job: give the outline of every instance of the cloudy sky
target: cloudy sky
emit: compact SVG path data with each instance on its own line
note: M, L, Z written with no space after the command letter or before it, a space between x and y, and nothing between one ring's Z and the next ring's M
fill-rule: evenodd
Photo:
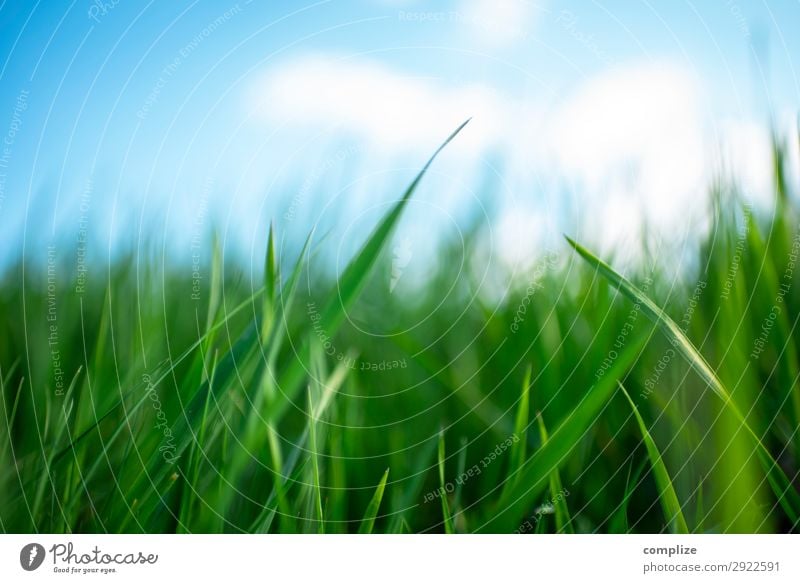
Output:
M230 247L261 254L265 223L272 217L290 240L302 238L313 225L337 231L343 251L358 242L440 141L467 116L473 120L436 166L405 221L413 237L434 231L448 237L472 221L487 221L501 254L510 258L549 246L564 230L607 248L620 247L646 224L654 232L680 238L703 226L707 182L720 173L737 177L748 196L768 210L770 124L791 141L791 156L797 168L798 73L800 5L799 1L639 2L570 2L513 0L256 2L134 2L125 0L45 2L3 0L0 4L0 174L0 242L8 255L23 244L30 252L87 224L90 237L103 245L145 236L186 248L195 233L218 227Z

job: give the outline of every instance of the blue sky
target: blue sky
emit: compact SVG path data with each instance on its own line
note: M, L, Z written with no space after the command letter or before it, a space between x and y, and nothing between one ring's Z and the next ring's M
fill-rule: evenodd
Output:
M90 213L90 237L103 245L151 234L184 249L195 231L219 226L231 247L260 253L265 221L272 216L296 240L315 224L364 232L440 140L465 116L474 118L463 138L443 158L407 221L446 231L481 213L478 197L496 211L498 245L511 250L547 245L527 232L583 232L588 239L610 237L610 246L631 234L630 225L663 220L666 229L690 215L702 223L702 187L718 164L732 170L754 198L764 200L764 155L770 113L787 133L794 124L799 100L800 1L588 2L456 0L436 3L393 0L338 2L135 2L127 0L44 2L6 0L0 3L0 134L5 140L7 168L0 168L0 241L7 259L24 245L28 254L55 238L74 236L83 213ZM616 221L612 234L593 232L590 217ZM492 201L477 191L492 182Z

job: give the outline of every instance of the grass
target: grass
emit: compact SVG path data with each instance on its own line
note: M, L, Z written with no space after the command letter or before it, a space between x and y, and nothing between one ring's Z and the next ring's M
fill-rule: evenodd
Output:
M643 441L646 447L654 478L658 487L658 497L664 511L664 515L671 532L682 534L688 534L688 527L680 503L676 494L670 477L658 448L648 430L644 421L639 413L633 400L620 383L619 387L629 402L642 434Z
M557 262L539 269L534 294L523 272L501 299L481 291L477 274L460 271L461 241L437 248L438 266L417 289L387 293L392 238L406 206L434 158L463 128L449 136L335 280L323 276L314 237L291 258L274 226L268 237L263 272L253 276L210 244L199 298L183 266L158 260L142 249L93 267L82 289L77 289L73 250L65 248L46 266L20 261L0 276L0 468L0 528L4 532L267 532L271 533L484 532L794 532L799 521L800 390L796 327L800 311L796 264L800 242L796 186L787 182L782 144L775 140L774 208L759 213L741 203L735 185L718 183L712 193L716 208L710 233L695 245L690 266L676 279L666 267L631 268L624 274L578 242L568 238ZM466 254L481 244L479 230L464 232ZM376 337L362 330L403 331Z

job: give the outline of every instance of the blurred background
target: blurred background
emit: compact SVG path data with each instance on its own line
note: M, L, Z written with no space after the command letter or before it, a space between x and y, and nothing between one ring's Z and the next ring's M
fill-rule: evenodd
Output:
M763 206L771 202L770 135L794 136L799 85L794 57L800 53L800 40L790 27L800 16L797 2L728 1L711 3L588 2L455 0L432 3L398 0L295 2L191 2L147 3L118 0L45 3L5 0L0 7L0 122L4 143L0 205L2 263L20 254L40 256L53 239L82 236L100 258L146 238L157 239L168 253L189 256L193 237L221 231L225 249L247 258L264 252L268 220L274 220L290 242L301 242L312 227L332 235L346 258L434 148L460 122L472 116L471 126L443 158L412 203L402 228L418 264L439 237L449 237L468 224L481 224L490 234L494 258L513 267L544 251L562 231L625 256L645 237L677 249L708 225L709 183L721 176L738 180L746 197ZM797 139L789 140L789 171L797 178Z

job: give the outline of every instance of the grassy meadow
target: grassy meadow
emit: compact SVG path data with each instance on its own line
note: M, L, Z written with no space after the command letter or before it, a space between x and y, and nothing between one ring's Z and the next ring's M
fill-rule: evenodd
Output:
M712 185L713 223L677 279L658 253L621 275L612 257L600 257L568 237L555 255L545 254L500 298L478 293L480 275L460 270L461 258L481 243L476 230L438 250L437 268L413 295L387 293L394 229L424 172L412 183L335 281L314 268L319 239L292 253L281 246L282 233L272 231L262 269L250 270L209 247L200 282L187 270L146 252L122 255L103 268L76 269L75 249L60 248L41 263L17 262L0 278L0 469L0 528L4 532L259 533L661 533L793 532L800 523L800 355L796 327L800 314L798 185L786 183L781 141L775 140L775 200L768 212L745 205L733 184Z

